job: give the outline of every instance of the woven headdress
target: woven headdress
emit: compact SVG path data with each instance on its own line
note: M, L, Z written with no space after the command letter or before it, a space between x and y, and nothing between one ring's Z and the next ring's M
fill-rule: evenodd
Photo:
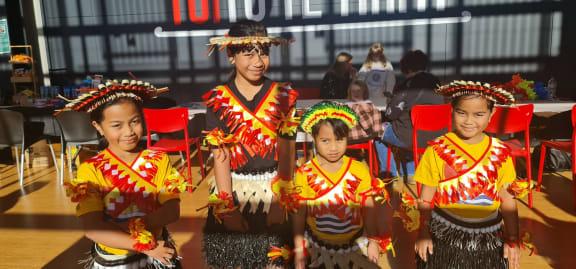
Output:
M343 104L338 103L334 102L324 101L315 105L311 108L303 113L301 120L301 127L304 131L308 133L312 133L312 127L322 120L331 118L336 119L340 119L351 129L356 125L358 121L358 117L354 111L349 107Z
M106 85L102 84L99 85L98 89L85 89L86 93L82 94L73 100L69 100L64 97L60 96L59 97L69 102L64 108L56 112L55 115L59 114L62 111L66 111L70 110L75 111L82 111L91 112L100 106L104 104L119 98L131 98L136 100L142 102L155 98L160 93L168 91L168 88L157 89L148 82L123 80L121 84L115 80L113 81L108 81Z
M463 81L454 81L436 89L436 93L452 98L464 95L478 95L490 100L498 104L512 104L515 100L513 94L501 88L496 86L492 86L487 83L482 84L481 82Z
M219 47L219 51L223 50L227 47L232 46L252 46L259 51L264 45L268 47L272 45L278 46L279 45L285 45L294 42L294 39L290 40L285 39L280 37L272 36L253 36L231 37L227 35L219 37L214 37L210 38L208 46L210 46L206 54L211 55L214 51L217 45Z

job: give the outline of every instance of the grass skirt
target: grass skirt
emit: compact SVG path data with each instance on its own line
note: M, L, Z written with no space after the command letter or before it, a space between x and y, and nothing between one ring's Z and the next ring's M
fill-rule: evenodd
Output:
M501 221L501 216L489 223L468 225L451 217L437 210L432 212L433 216L430 223L430 228L433 244L433 254L427 254L427 262L425 262L416 254L416 260L417 268L422 269L450 268L473 269L482 269L489 268L493 269L508 268L508 262L503 256L503 239L497 235L502 234Z
M280 266L284 265L284 261L281 257L276 259L271 263L267 253L272 250L271 245L281 247L286 244L292 245L291 227L288 225L289 221L283 224L266 227L266 214L259 210L256 214L246 213L249 209L245 208L243 215L247 221L251 231L244 233L227 231L224 225L217 223L211 213L211 208L209 211L203 237L203 248L207 264L213 268L263 268L268 265L272 264Z

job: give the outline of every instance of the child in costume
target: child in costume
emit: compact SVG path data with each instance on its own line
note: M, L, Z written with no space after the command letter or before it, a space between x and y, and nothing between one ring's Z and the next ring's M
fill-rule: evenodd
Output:
M295 134L299 123L295 117L295 101L298 93L286 83L275 82L264 76L270 64L269 51L271 45L286 44L290 42L278 37L268 36L265 26L258 22L245 20L232 25L227 36L210 38L211 47L209 53L218 45L225 49L229 60L234 67L234 72L225 85L218 86L203 96L208 109L206 113L207 130L206 141L213 146L215 179L212 183L212 194L208 203L210 207L204 232L203 244L207 265L216 268L263 268L273 263L277 266L282 266L288 260L280 258L272 260L267 254L272 250L271 245L281 247L291 240L291 236L282 234L290 231L286 221L286 214L271 189L272 179L280 177L291 180L295 157Z
M517 206L514 196L507 189L516 179L515 169L510 155L510 149L501 141L483 133L490 120L495 103L510 104L514 101L513 95L497 87L479 83L460 81L456 81L436 89L438 93L452 98L453 118L453 131L430 142L415 173L414 179L422 184L421 194L418 206L422 216L422 225L415 245L417 268L518 268L520 255Z
M139 149L138 144L143 132L143 117L141 107L142 102L153 97L162 90L158 90L148 83L132 81L130 85L126 79L121 85L109 82L106 86L100 85L99 89L80 96L67 105L63 110L86 111L90 113L92 124L107 141L107 148L94 157L86 161L79 167L76 178L67 183L67 191L73 201L78 203L76 213L84 227L85 235L95 243L86 262L86 268L181 268L174 243L170 238L165 226L178 220L180 212L179 193L186 188L185 180L171 165L166 153Z
M294 190L298 195L301 206L293 216L295 268L379 268L377 264L381 245L384 249L391 248L389 236L377 237L377 231L373 195L376 190L382 191L381 186L373 188L372 184L380 181L376 179L373 181L366 165L344 155L347 147L348 131L355 126L358 120L353 110L345 105L329 102L320 102L302 115L302 129L311 134L316 148L317 156L297 169L294 184ZM307 255L311 259L307 265Z

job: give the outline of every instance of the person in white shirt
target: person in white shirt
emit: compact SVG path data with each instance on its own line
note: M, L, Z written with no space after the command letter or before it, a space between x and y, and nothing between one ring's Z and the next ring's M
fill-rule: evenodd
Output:
M393 71L393 66L387 59L381 44L379 43L374 43L370 48L366 59L358 73L357 79L365 81L368 86L370 93L370 98L376 105L383 105L387 103L387 97L392 95L394 86L396 81Z

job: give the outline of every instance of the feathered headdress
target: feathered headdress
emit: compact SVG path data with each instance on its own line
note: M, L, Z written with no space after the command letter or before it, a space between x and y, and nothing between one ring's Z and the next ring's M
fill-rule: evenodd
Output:
M276 46L281 45L285 45L294 42L294 39L290 40L285 39L280 37L272 36L251 36L235 37L231 37L226 34L225 36L217 37L213 37L209 39L209 44L206 45L210 47L206 53L208 56L212 54L217 46L221 46L219 48L220 51L230 46L253 46L255 49L260 50L262 46L268 46L274 45Z
M458 96L467 95L478 95L488 99L498 104L512 104L515 100L513 94L501 88L502 87L492 86L487 83L482 84L481 82L463 81L454 81L436 89L436 93L453 98Z
M123 80L121 84L116 80L112 81L109 80L106 85L102 84L99 85L98 89L86 89L82 91L88 91L73 100L69 100L62 96L58 96L62 99L69 102L64 108L56 112L55 115L59 114L60 112L69 110L76 111L83 111L90 112L102 105L118 98L131 98L141 102L155 98L160 93L168 91L167 87L159 89L147 82Z
M356 125L358 121L358 117L354 111L349 107L343 104L328 101L324 101L315 105L311 108L303 113L301 120L301 127L305 132L310 133L312 132L312 127L320 121L324 119L332 118L341 120L351 129Z

